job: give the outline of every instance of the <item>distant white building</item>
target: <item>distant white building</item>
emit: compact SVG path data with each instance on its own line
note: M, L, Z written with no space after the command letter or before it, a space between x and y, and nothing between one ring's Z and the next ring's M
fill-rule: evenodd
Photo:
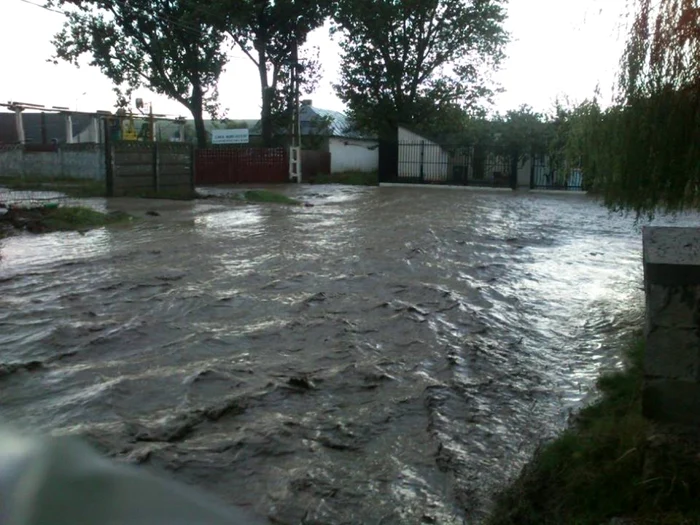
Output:
M302 148L307 137L307 148L311 140L315 145L314 149L329 152L331 156L330 165L330 173L339 173L355 171L364 172L370 172L378 170L378 141L376 137L359 132L353 129L352 123L346 115L337 111L323 109L314 107L311 100L304 100L301 105L300 114L300 121L302 141ZM261 128L259 122L251 131L251 136L261 135Z

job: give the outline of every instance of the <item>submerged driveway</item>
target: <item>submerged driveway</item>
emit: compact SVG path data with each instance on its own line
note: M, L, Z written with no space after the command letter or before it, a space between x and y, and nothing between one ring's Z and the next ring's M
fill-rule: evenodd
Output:
M472 523L483 517L492 489L517 472L537 443L561 429L570 413L590 391L600 368L619 365L616 339L639 324L641 313L641 237L632 220L613 216L587 197L389 188L307 187L292 189L316 207L232 205L212 200L161 205L160 217L149 217L129 228L15 237L0 242L0 416L22 426L85 435L105 453L160 471L283 523Z

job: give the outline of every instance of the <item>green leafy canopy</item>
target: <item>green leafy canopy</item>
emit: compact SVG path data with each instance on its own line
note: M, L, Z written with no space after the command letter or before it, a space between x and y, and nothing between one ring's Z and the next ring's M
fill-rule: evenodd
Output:
M571 129L567 146L569 156L580 156L586 177L603 196L607 205L614 210L630 210L640 214L652 215L659 209L673 212L700 206L700 11L695 0L634 0L632 4L632 19L625 51L621 60L617 99L611 107L603 109L596 98L583 103L570 115Z
M48 5L58 7L73 7L68 12L67 20L62 31L53 38L56 51L55 58L77 64L81 55L90 55L90 65L95 66L113 82L122 104L126 103L134 89L143 86L179 102L193 114L199 145L206 143L206 134L203 124L203 110L215 115L217 108L217 82L227 60L226 54L221 49L224 35L207 24L206 5L195 0L58 0L50 0Z
M334 32L341 35L342 63L340 79L335 89L360 127L383 133L398 124L412 125L428 118L438 108L449 107L470 108L490 94L489 72L493 71L502 58L507 36L503 26L505 16L504 1L497 0L340 0L334 7Z

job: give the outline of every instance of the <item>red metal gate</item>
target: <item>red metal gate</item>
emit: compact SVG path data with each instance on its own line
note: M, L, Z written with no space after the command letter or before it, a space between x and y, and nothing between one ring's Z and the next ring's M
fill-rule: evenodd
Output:
M195 157L195 183L200 185L215 184L246 184L287 183L289 178L289 170L287 154L285 148L249 148L214 148L198 149Z

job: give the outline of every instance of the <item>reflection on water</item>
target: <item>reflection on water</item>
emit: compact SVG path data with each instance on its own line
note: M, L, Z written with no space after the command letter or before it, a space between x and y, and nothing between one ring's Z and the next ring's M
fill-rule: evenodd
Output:
M24 273L32 268L44 268L48 265L57 264L63 264L84 259L86 257L104 255L109 249L110 231L106 228L100 228L86 233L70 232L59 232L43 235L39 238L28 235L11 237L2 241L2 249L0 263L0 268L3 272L16 271Z
M17 237L0 241L0 383L0 414L23 425L85 435L108 454L200 485L233 503L248 506L280 523L448 523L479 522L494 486L516 473L538 442L562 429L570 412L588 395L601 368L619 366L618 339L639 325L641 312L641 235L630 219L610 215L587 197L310 186L286 190L315 207L227 205L210 201L123 229ZM690 223L695 216L665 222Z

